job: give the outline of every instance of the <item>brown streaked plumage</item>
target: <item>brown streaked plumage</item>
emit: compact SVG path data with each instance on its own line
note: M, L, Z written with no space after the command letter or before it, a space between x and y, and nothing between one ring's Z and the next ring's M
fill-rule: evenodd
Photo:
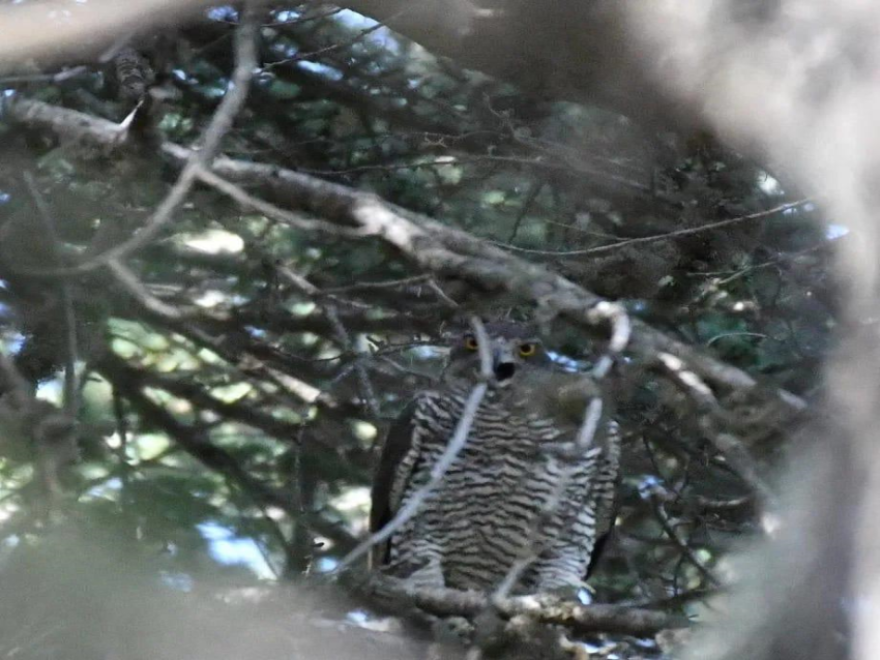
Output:
M619 443L614 422L605 422L588 452L572 460L556 450L574 441L588 401L599 392L587 376L557 370L529 326L513 323L487 323L494 377L477 413L467 443L440 484L427 498L418 512L372 553L373 566L419 585L485 590L496 587L517 559L531 552L536 527L541 544L536 560L521 577L518 591L577 589L588 572L597 538L607 533L613 523L613 505L619 458ZM428 481L430 470L449 440L479 372L479 350L471 333L456 338L440 386L419 393L391 428L385 441L373 484L370 526L374 532L390 521L407 499ZM561 493L557 492L565 474L570 480ZM548 506L558 497L557 507Z

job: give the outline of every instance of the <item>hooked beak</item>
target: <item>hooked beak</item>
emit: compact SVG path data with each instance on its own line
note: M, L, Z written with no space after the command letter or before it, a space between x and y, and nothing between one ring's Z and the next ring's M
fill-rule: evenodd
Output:
M493 352L493 371L498 382L503 383L511 378L515 374L516 368L516 364L510 350L505 347L497 349Z

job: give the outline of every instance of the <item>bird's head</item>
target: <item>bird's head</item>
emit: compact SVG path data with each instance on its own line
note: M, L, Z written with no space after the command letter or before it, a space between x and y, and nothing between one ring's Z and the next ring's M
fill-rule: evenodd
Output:
M485 332L488 339L492 373L491 385L505 387L515 380L520 373L533 367L547 365L550 361L534 328L530 325L511 322L496 322L485 324ZM449 364L446 374L454 378L473 378L480 373L480 349L479 342L475 334L469 330L455 336L451 347Z

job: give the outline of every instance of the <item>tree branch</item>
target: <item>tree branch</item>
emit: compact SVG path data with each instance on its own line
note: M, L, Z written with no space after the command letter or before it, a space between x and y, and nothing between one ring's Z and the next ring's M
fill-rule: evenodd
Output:
M525 261L467 233L388 203L376 196L280 167L219 157L213 162L213 173L237 183L260 187L277 202L292 208L301 208L347 227L357 228L391 245L422 269L444 277L465 282L483 295L505 295L534 304L548 317L560 316L594 336L605 338L608 320L602 315L591 312L603 299L542 266ZM723 405L724 396L737 392L767 412L772 424L781 427L806 409L806 402L791 393L760 383L748 374L654 329L634 318L627 351L650 365L659 365L658 356L664 353L676 356L686 370L694 373L714 390L719 405ZM55 107L38 101L17 98L9 101L9 113L12 118L35 129L46 130L100 146L112 145L115 125L73 111ZM189 161L193 151L166 141L160 149L180 167Z
M612 605L585 605L546 594L499 598L490 600L490 596L476 591L464 591L446 588L414 589L407 588L402 580L378 574L372 576L364 589L366 596L381 600L391 601L393 605L415 607L428 613L444 617L451 616L476 617L492 606L497 613L507 619L516 616L524 615L542 623L565 626L578 633L612 632L642 636L652 635L663 629L684 626L687 622L680 617L673 616L660 611Z

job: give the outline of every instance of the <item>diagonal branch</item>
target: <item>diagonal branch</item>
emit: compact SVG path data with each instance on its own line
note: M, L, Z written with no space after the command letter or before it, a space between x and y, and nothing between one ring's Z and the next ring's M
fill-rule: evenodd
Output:
M59 272L82 273L92 271L119 260L151 242L173 219L176 212L184 202L198 179L198 173L211 164L218 152L222 140L231 128L236 117L245 105L251 80L257 67L257 41L259 33L259 26L254 8L246 7L242 14L242 22L236 33L236 44L235 48L236 64L227 92L201 137L199 147L191 151L177 181L140 230L128 240L69 269L58 269ZM124 136L117 128L117 136Z
M275 506L282 510L294 520L300 519L303 514L297 507L292 496L251 476L232 454L210 442L201 430L182 423L160 405L153 402L143 392L141 383L128 377L128 372L115 370L112 363L107 363L102 366L101 372L113 386L133 407L146 423L153 424L171 437L182 449L208 468L222 475L238 487L260 506ZM354 546L354 539L346 530L317 516L307 515L306 524L316 532L334 541L343 551Z
M489 342L481 320L473 316L471 323L478 342L480 357L480 380L472 389L466 401L452 436L443 452L432 467L428 482L417 490L403 505L388 523L361 543L344 558L334 570L337 574L345 570L374 547L389 538L415 515L428 497L440 484L450 468L464 448L482 401L488 389L488 383L491 376L491 357L489 351Z
M275 166L220 157L213 162L214 174L236 183L259 187L278 204L311 212L340 225L359 229L389 244L421 268L434 274L464 282L483 294L506 295L535 305L549 316L560 316L594 336L607 336L607 317L593 311L604 299L544 267L524 260L467 233L386 202L375 195ZM791 393L761 383L745 372L669 336L634 318L628 352L648 364L660 366L657 356L663 353L676 356L688 371L694 373L714 391L720 407L726 394L739 393L767 412L774 425L781 427L806 410L806 402ZM47 130L99 146L113 145L114 125L77 112L22 98L9 100L9 116L35 129ZM163 143L161 151L180 167L185 166L193 152L176 144Z

